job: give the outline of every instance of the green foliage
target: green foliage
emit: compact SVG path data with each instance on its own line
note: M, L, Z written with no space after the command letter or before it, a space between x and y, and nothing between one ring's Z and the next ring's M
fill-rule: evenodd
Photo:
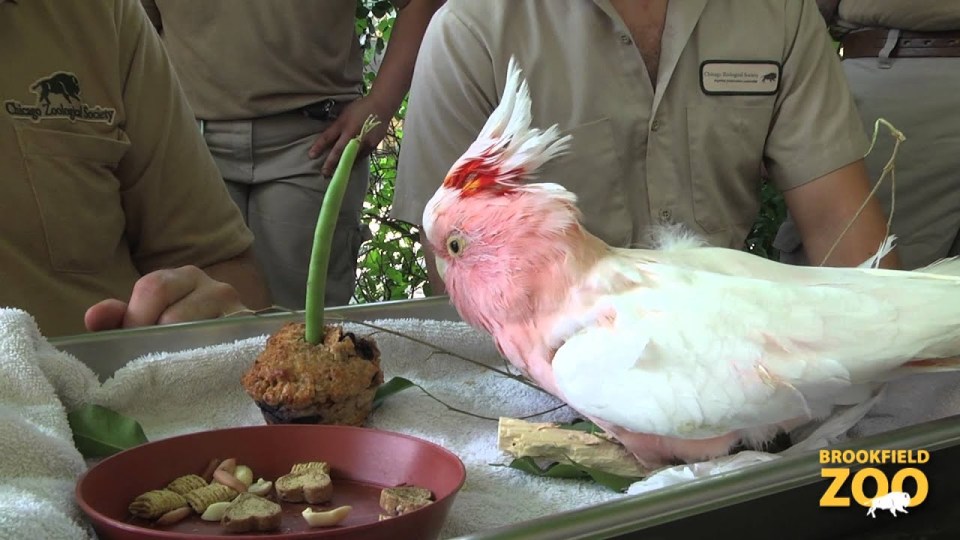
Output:
M779 251L773 245L778 229L785 219L787 210L782 194L768 181L763 181L761 188L761 206L758 217L751 230L745 243L745 251L770 259L777 260L779 256Z
M387 398L393 395L409 388L416 387L417 385L408 379L401 377L393 377L380 386L376 391L373 403L374 409L378 408Z
M578 464L573 462L567 463L554 462L544 466L539 465L532 457L527 456L512 460L507 467L519 470L532 475L550 478L591 480L614 491L623 492L632 484L643 478L621 476ZM505 466L499 464L493 466Z
M393 199L403 120L406 109L406 99L388 127L387 135L370 157L370 184L365 201L362 220L371 230L372 238L361 247L357 281L354 298L359 303L407 299L423 293L427 278L426 267L419 239L420 233L416 226L392 218L389 214ZM365 79L368 89L375 76L372 68L378 64L390 35L396 14L392 4L387 0L358 0L357 15L357 32L364 47Z
M147 442L147 438L138 422L133 419L98 405L87 404L68 414L68 421L73 434L75 445L85 458L96 458L105 457L121 451Z

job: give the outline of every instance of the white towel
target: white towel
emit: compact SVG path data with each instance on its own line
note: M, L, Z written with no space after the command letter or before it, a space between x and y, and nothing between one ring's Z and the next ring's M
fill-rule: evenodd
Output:
M0 538L25 539L75 540L90 537L90 532L73 500L73 491L77 478L85 469L84 460L75 447L63 403L77 404L83 395L98 384L97 378L89 368L55 349L41 336L34 319L23 311L2 309L0 313Z

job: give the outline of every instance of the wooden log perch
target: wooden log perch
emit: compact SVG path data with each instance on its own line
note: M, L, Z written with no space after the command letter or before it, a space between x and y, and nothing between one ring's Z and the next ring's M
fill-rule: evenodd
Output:
M556 423L537 423L500 416L498 428L498 448L516 457L548 458L560 462L568 463L572 460L581 465L617 475L632 477L645 476L650 473L621 445L605 437L602 433L594 434L582 431L560 428Z

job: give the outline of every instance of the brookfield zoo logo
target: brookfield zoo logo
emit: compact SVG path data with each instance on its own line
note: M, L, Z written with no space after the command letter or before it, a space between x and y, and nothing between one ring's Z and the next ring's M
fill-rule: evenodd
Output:
M115 108L107 108L97 105L91 106L83 102L80 81L74 73L60 71L35 81L28 89L37 96L35 104L24 104L17 100L8 100L4 102L6 112L11 116L29 119L36 123L44 119L68 119L72 122L78 121L97 122L112 124L116 113Z
M920 469L911 466L899 469L890 480L882 469L874 467L865 467L858 470L851 476L850 465L859 464L888 465L892 464L907 465L923 464L929 462L930 454L925 450L884 450L820 450L819 460L822 465L846 465L846 467L825 467L821 469L821 477L833 479L820 500L820 507L851 507L850 497L838 495L850 477L850 493L857 504L868 509L865 514L875 519L877 511L888 511L894 516L908 513L907 508L917 506L926 500L929 490L928 478ZM864 483L869 478L875 486L875 492L869 497ZM913 480L914 488L912 495L905 486L907 479Z

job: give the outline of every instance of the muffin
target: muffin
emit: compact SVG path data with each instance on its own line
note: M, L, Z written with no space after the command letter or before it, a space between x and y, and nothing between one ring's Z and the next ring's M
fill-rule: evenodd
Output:
M342 327L331 325L325 327L323 340L315 346L305 341L305 323L288 323L270 336L264 349L242 378L242 385L260 408L267 423L311 423L362 426L371 412L376 391L383 382L383 373L380 366L380 352L374 340L343 332Z

